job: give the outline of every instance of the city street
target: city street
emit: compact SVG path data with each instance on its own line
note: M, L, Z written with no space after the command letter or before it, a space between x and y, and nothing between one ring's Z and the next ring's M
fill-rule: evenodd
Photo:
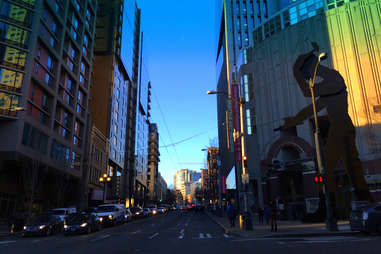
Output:
M245 238L237 236L224 234L223 230L204 213L183 211L170 213L136 221L120 226L105 229L99 232L87 235L68 236L58 235L47 237L32 237L24 238L17 236L0 238L0 253L77 253L208 253L307 253L338 253L342 252L349 253L381 253L381 247L379 243L380 235L373 236L359 235L322 237L290 238Z

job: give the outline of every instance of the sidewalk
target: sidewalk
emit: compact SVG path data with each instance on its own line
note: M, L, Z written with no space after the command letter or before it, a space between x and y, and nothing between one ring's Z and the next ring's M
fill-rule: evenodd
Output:
M236 223L236 227L232 228L231 227L228 219L225 214L223 217L213 215L209 212L205 212L208 216L224 230L226 234L230 234L239 236L247 238L260 237L266 238L269 237L286 237L329 236L338 236L358 234L360 232L352 231L350 230L349 221L338 221L338 231L333 232L329 231L325 228L325 223L303 223L299 221L283 221L285 220L278 221L278 232L271 232L271 226L265 224L258 224L258 217L254 216L252 218L253 226L253 230L249 231L243 230L239 228L239 222L237 217Z
M10 234L9 227L6 225L4 225L0 224L0 237L5 236L9 236Z

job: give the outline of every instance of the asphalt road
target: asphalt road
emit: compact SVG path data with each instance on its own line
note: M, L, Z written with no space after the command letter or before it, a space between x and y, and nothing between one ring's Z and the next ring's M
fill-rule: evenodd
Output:
M139 220L115 227L103 229L99 232L86 235L79 235L66 237L62 235L58 235L47 237L34 237L22 238L17 236L0 238L0 253L42 253L66 254L87 253L151 253L160 254L217 253L277 253L306 253L310 254L317 253L381 253L380 235L374 236L311 237L301 238L245 238L233 235L226 235L219 226L203 213L193 212L173 212L167 214Z

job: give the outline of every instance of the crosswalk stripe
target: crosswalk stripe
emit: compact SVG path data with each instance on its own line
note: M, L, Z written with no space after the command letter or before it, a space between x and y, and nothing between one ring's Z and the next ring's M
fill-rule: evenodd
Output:
M206 234L208 238L212 238L212 237L209 233L207 234Z
M224 235L225 238L229 238L229 235L225 234Z
M204 238L204 234L202 233L201 232L199 238L202 238L200 239Z

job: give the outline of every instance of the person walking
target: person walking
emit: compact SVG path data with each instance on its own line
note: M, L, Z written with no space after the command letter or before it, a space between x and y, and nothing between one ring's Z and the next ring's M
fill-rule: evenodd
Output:
M227 213L230 223L230 225L231 227L235 227L235 224L236 216L234 207L229 203L228 204L226 209Z
M271 213L270 208L266 205L264 209L264 216L266 221L266 225L269 225L269 222Z
M260 208L259 206L258 211L258 220L260 221L257 221L261 224L263 224L264 211L261 206Z
M275 201L271 201L270 205L271 207L271 214L270 212L271 220L271 232L277 232L277 210L276 203Z

